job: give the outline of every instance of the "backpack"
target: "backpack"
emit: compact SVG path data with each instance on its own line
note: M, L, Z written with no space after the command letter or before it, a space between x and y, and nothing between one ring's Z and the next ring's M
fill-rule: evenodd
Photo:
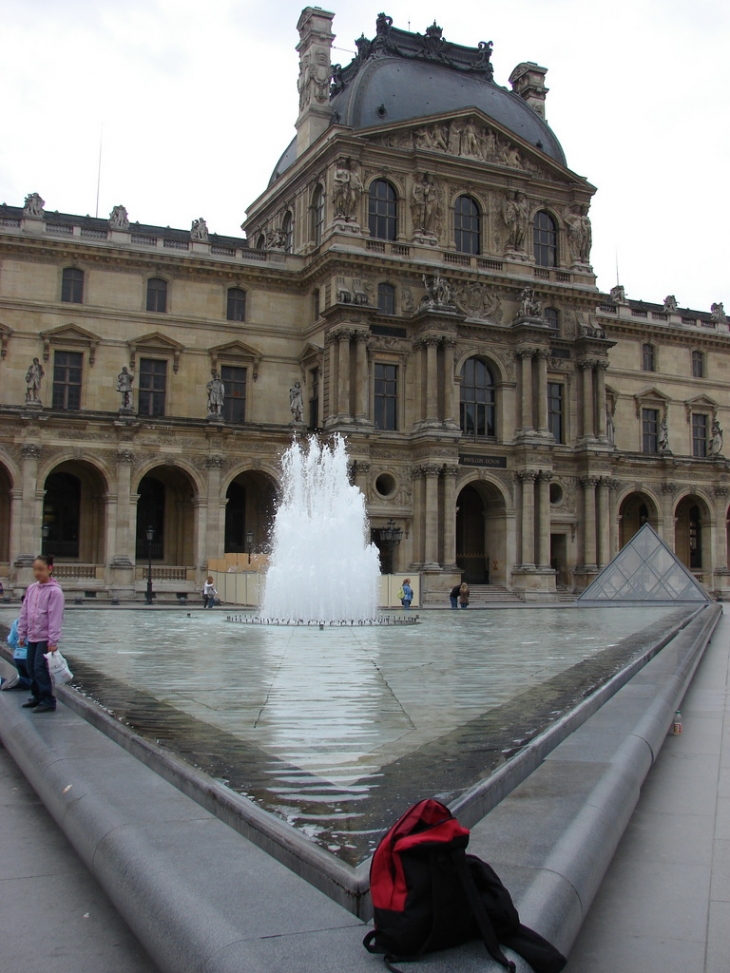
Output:
M384 954L385 966L394 973L400 973L393 963L413 961L428 952L446 949L481 937L490 956L511 973L515 971L515 964L504 955L500 946L507 946L522 956L537 973L559 973L568 962L557 949L535 932L522 924L509 893L491 866L466 852L470 834L442 803L428 799L413 805L387 833L378 845L371 864L370 879L375 925L362 941L368 952Z
M402 586L399 590L398 595L398 599L402 601L405 597L405 591L403 587Z

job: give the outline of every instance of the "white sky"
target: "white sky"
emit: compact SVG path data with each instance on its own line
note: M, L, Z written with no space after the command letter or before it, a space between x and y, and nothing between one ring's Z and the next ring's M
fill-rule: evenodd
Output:
M0 105L0 201L20 205L28 192L39 191L49 210L95 215L100 130L103 125L103 156L99 214L105 217L117 202L126 205L133 221L188 228L193 218L203 215L212 231L237 235L248 204L264 189L275 162L294 133L297 104L296 21L304 4L298 0L73 0L0 0ZM482 0L334 0L336 46L353 50L356 35L373 36L376 14L384 8L399 27L422 31L436 18L447 40L468 44L493 39L495 80L505 86L512 67L526 59L548 66L547 118L564 147L569 166L599 188L591 212L594 228L593 261L602 289L614 285L617 249L621 279L631 297L658 301L673 292L681 304L708 310L712 301L723 300L730 311L727 235L729 221L730 119L726 64L730 42L730 2L720 0L506 0L488 5ZM335 50L333 59L348 64L351 54Z

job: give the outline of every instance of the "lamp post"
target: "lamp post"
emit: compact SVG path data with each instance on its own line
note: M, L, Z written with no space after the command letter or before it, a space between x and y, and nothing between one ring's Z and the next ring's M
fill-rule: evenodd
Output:
M146 536L148 547L148 569L146 595L146 605L152 605L153 601L152 578L152 545L155 533L153 526L149 526L146 531Z
M251 555L253 547L254 534L252 530L247 530L245 534L245 539L246 549L248 556L249 566L251 562Z
M380 539L387 547L389 559L389 566L390 570L386 573L392 574L394 566L393 562L394 549L401 542L403 534L403 530L397 527L393 518L390 518L385 528L381 528L380 533Z
M48 523L44 523L41 528L42 539L41 552L43 555L47 554L47 544L48 538L50 531L50 527Z

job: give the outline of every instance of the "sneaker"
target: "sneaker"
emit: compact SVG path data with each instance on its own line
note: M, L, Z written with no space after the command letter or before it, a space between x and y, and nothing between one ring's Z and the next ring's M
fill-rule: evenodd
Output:
M16 676L4 681L0 687L0 690L5 691L9 691L18 687L19 678L20 677Z
M46 703L40 703L34 707L32 711L34 713L55 712L56 707L50 705Z
M38 706L40 702L40 700L36 698L31 698L22 704L22 708L34 708Z

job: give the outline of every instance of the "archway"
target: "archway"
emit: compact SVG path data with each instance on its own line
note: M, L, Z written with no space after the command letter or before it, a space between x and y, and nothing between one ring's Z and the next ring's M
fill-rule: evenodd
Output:
M506 523L504 498L495 486L485 481L476 481L465 486L458 494L456 520L456 561L466 582L472 584L504 583L506 578Z
M709 570L711 561L711 521L710 510L706 502L699 496L691 494L681 498L675 509L675 554L691 570L697 572Z
M152 560L163 564L189 567L194 565L194 554L196 515L194 501L196 493L194 483L184 470L171 466L155 467L143 477L137 489L136 556L139 562L147 561L149 551L147 533L149 526L154 532L151 547Z
M274 483L268 475L260 471L247 471L237 475L230 484L226 492L226 500L224 546L224 553L248 553L250 544L251 552L264 553L268 551L275 508L276 490Z
M85 462L73 460L61 463L47 475L44 486L43 521L45 551L60 561L74 561L91 565L103 564L105 560L105 511L104 496L106 492L106 485L100 472L93 466Z
M4 466L0 465L0 565L9 565L10 553L11 506L12 479Z
M634 492L627 495L623 500L619 509L619 547L623 548L633 537L644 524L648 522L654 530L658 530L658 512L653 499L643 492Z

